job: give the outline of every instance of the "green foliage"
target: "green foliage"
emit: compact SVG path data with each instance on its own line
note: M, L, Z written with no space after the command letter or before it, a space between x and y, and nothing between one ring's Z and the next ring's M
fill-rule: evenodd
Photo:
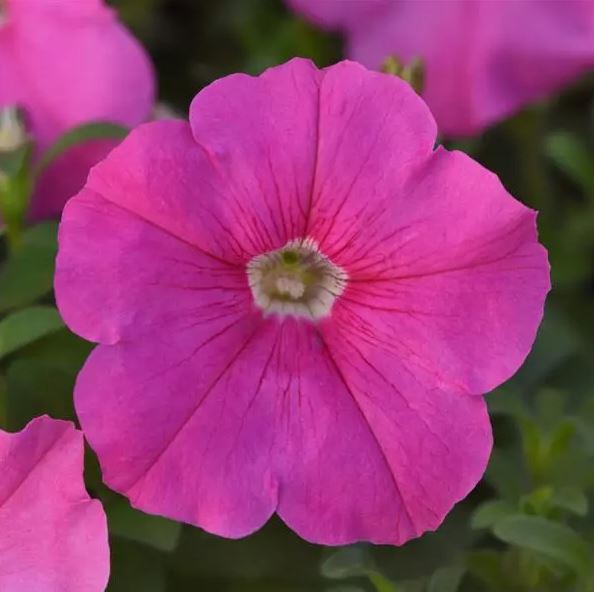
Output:
M594 549L586 543L587 542L568 526L536 516L513 515L506 517L494 524L493 531L495 536L506 543L543 555L565 566L578 574L587 573L593 569L592 560L594 556Z
M58 159L69 150L81 144L92 141L101 140L122 140L130 130L118 124L107 122L93 122L76 127L70 130L60 137L43 155L35 167L34 176L37 177L52 163Z
M435 572L428 582L427 592L457 592L460 586L466 570L465 566L453 566L449 567L441 568Z
M5 312L31 304L50 292L53 284L54 262L57 250L56 241L57 225L54 221L36 226L25 231L18 249L10 253L6 259L0 263L0 313Z
M105 505L108 518L109 531L111 535L139 542L165 552L173 552L176 548L181 534L182 524L157 516L152 516L133 509L125 499L117 499Z
M64 326L56 309L49 306L35 306L20 310L9 315L0 321L0 359L37 340L58 330Z

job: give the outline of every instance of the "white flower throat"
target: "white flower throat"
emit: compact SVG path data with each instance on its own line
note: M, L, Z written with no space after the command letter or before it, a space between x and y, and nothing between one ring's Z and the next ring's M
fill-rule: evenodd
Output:
M348 274L322 253L313 239L293 239L280 249L256 256L247 265L248 280L255 303L266 314L276 314L280 316L302 317L312 320L317 320L329 315L337 297L343 293L347 284Z

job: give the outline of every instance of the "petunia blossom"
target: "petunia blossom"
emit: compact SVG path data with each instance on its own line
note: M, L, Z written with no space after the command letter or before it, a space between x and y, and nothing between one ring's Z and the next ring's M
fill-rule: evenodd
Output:
M109 573L109 555L106 518L99 502L89 498L83 483L83 435L69 422L54 420L46 416L32 420L20 433L8 433L0 430L0 591L5 592L104 592Z
M0 112L18 107L23 111L28 130L38 155L69 129L89 122L106 121L133 126L145 120L149 115L153 104L154 86L153 70L147 55L136 40L118 21L114 12L100 0L0 0ZM84 184L90 167L103 158L114 145L112 141L96 141L66 152L41 178L31 208L32 218L43 218L59 213L67 199L80 190Z
M90 443L98 454L106 484L129 497L134 507L187 522L226 537L242 537L258 528L275 512L305 540L338 545L362 539L399 544L439 525L450 508L473 488L485 470L492 437L483 394L511 376L531 349L550 282L546 254L536 240L535 213L510 197L495 176L461 153L434 148L436 125L425 103L402 81L347 61L320 71L309 61L297 59L255 77L239 74L218 80L198 94L191 105L190 121L158 121L139 127L91 172L87 185L66 207L60 229L56 282L57 300L64 319L76 333L99 344L79 375L75 390L76 411Z
M406 62L418 57L423 58L426 68L426 85L424 97L435 115L441 132L450 135L473 135L516 112L525 105L553 94L594 68L594 2L587 0L287 0L289 5L314 22L345 34L349 56L372 68L379 68L388 56L395 55Z

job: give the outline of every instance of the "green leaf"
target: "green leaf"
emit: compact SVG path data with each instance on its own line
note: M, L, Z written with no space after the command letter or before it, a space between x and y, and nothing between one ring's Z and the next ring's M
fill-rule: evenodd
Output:
M538 478L542 477L546 467L544 434L537 423L532 419L526 417L517 419L522 437L522 445L525 462L530 469L532 475Z
M493 532L502 541L540 554L562 564L578 573L585 573L592 569L592 550L585 540L568 526L539 517L516 515L507 518L495 524Z
M377 572L373 572L368 575L370 582L374 585L376 592L399 592L400 588L396 586L393 582L389 581L386 577L381 574Z
M109 527L109 531L112 535L142 543L164 552L171 552L175 550L179 541L182 528L182 524L161 517L143 513L130 507L129 503L121 498L106 507Z
M564 419L557 427L550 438L547 446L546 455L546 459L549 464L551 464L560 459L568 452L571 444L576 433L576 423L569 419Z
M324 577L332 579L342 579L351 577L367 575L371 571L373 571L373 566L370 558L367 552L363 547L355 546L343 548L336 552L323 562L321 568L321 572Z
M588 499L583 490L576 487L567 487L555 491L551 502L558 507L573 513L579 516L586 516L588 512Z
M576 427L576 432L579 437L580 444L589 455L594 455L594 424L593 422L581 417L574 417L573 421Z
M54 263L57 250L57 224L52 222L38 225L26 230L22 238L22 242L0 268L0 312L4 312L30 304L51 291L53 283Z
M432 576L428 585L427 592L457 592L459 588L466 570L465 566L452 566L438 569Z
M564 171L572 180L578 184L588 193L594 194L594 163L591 151L582 143L578 137L570 133L564 132L559 132L550 136L546 143L546 151L548 155L562 171Z
M25 164L30 149L28 145L25 145L11 151L5 152L0 149L0 176L5 175L8 177L12 177L18 174L22 169Z
M477 507L471 518L471 527L475 529L491 528L495 524L502 519L515 513L516 509L508 502L501 500L491 500L484 503Z
M118 140L124 139L129 132L129 129L121 125L109 122L94 122L71 129L58 139L42 156L34 171L36 178L53 162L70 149L87 142L95 140L103 140L107 139Z
M38 306L24 309L5 317L0 323L0 359L29 344L64 327L58 311L53 307L47 306Z
M537 488L528 494L521 497L520 502L520 507L523 513L529 514L546 515L552 506L553 488L547 485Z

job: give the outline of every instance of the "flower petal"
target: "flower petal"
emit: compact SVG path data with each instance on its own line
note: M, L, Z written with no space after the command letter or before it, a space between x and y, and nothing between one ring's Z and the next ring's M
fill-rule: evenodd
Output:
M16 2L10 4L9 25L7 31L8 41L5 50L18 66L20 98L28 112L34 135L44 148L69 128L91 121L110 121L133 126L149 116L154 97L154 76L148 57L138 42L116 19L114 12L95 2L70 2L62 3Z
M105 589L109 573L109 556L106 517L98 501L90 500L83 483L83 447L82 434L74 429L70 423L43 417L33 420L21 433L11 434L0 431L0 560L0 587L3 592L101 592Z
M103 343L115 343L122 339L143 339L155 332L187 331L193 327L200 326L201 331L215 333L223 326L253 309L245 268L231 265L213 257L134 213L105 199L90 189L85 189L65 207L59 236L60 248L56 266L55 287L57 303L63 317L71 329L90 340Z
M127 343L97 349L87 363L76 384L76 408L90 443L99 455L106 484L129 497L137 508L191 523L223 536L244 536L262 525L276 508L290 527L309 540L326 544L344 544L361 539L398 544L437 526L453 504L469 492L483 473L490 448L490 431L484 403L481 399L448 395L442 392L414 393L415 405L372 375L371 380L381 391L373 398L342 357L334 359L314 325L294 321L259 323L244 319L199 345L190 337L183 342L167 339L163 344Z
M546 251L537 241L535 213L510 197L496 177L461 153L440 150L399 189L378 199L366 198L361 209L343 207L321 248L349 273L350 282L341 302L350 309L351 321L364 326L370 337L406 363L410 370L431 368L434 386L474 394L485 393L510 377L523 362L533 343L543 312L544 301L550 285ZM353 202L365 200L361 195L352 197Z
M90 443L99 456L106 484L129 497L134 507L200 526L211 532L233 538L247 535L261 526L276 509L277 494L271 459L274 436L274 406L270 391L260 398L264 373L274 346L275 324L262 325L258 314L235 319L215 333L206 322L184 332L138 342L125 342L112 346L98 346L79 375L75 391L77 413Z
M217 81L198 95L192 104L191 123L195 137L221 168L222 173L243 188L242 198L248 202L248 214L256 213L277 240L271 248L278 248L292 239L307 235L316 218L331 214L316 207L317 194L324 190L318 184L323 179L326 189L340 195L345 188L357 183L357 176L363 166L376 173L397 164L399 172L403 165L429 153L435 140L435 124L426 106L405 83L394 77L370 72L358 64L344 61L319 73L309 61L293 60L256 78L243 75L234 75ZM341 139L343 125L358 135L351 143L343 145ZM342 159L333 165L335 150ZM336 176L324 174L331 166ZM280 222L282 227L274 233L274 225Z
M332 246L332 253L336 252L335 244L350 241L362 224L357 216L373 208L376 215L374 225L383 224L386 213L378 206L398 192L406 182L431 154L436 138L436 125L426 105L405 82L396 77L369 71L356 63L344 62L327 69L321 90L320 103L319 144L315 184L312 197L311 218L308 234L327 249ZM338 241L337 232L345 232L344 241Z
M243 215L257 232L254 241L259 239L260 252L279 248L292 239L302 237L306 228L315 173L319 115L319 86L323 75L309 60L296 59L256 77L237 74L218 80L199 93L191 104L190 121L195 139L214 163L222 177L232 180L233 190L226 198L230 202L240 199L245 209ZM231 205L241 216L239 206Z
M101 163L93 169L88 179L87 188L139 217L201 250L206 254L232 265L245 265L254 255L283 245L284 235L281 219L273 220L260 191L250 191L241 185L241 174L228 174L223 163L204 149L193 137L188 124L180 121L167 120L143 125L136 129ZM302 221L297 223L298 209L294 203L291 212L283 212L283 221L293 220L297 232L302 231ZM307 187L311 180L311 171L303 184ZM283 192L274 194L279 198Z
M388 56L394 55L404 62L421 57L426 68L424 96L436 117L441 132L450 135L473 135L516 111L526 104L542 98L560 89L591 69L594 64L594 3L581 0L541 0L500 2L456 0L402 0L396 1L344 0L288 0L291 6L316 23L346 33L347 55L370 68L379 68Z
M382 14L391 0L350 0L345 8L344 2L333 0L286 0L288 5L308 18L325 27L332 29L339 27L349 29L361 26L377 13Z
M329 422L326 432L318 426L313 435L339 430L345 452L349 449L351 457L336 463L319 460L320 467L309 482L304 475L307 488L302 491L315 500L316 488L333 490L333 481L340 482L346 466L359 456L375 457L379 465L372 469L369 460L359 466L361 484L353 474L335 490L335 496L320 502L320 507L334 512L338 531L343 533L333 543L346 543L362 538L378 543L400 544L427 531L436 529L455 503L462 499L473 489L485 471L492 445L492 436L484 399L449 392L436 387L428 388L396 357L379 345L371 342L368 334L340 316L334 322L325 324L320 331L326 354L340 380L341 388L330 394L336 400L345 398L351 401L353 419L366 427L366 438L351 438L352 428L345 420ZM297 502L292 509L293 517L290 524L306 538L314 538L317 528L323 528L324 521L308 519ZM389 487L395 500L376 514L370 514L387 489L377 480L382 473L389 477ZM346 528L345 517L361 521ZM353 511L353 503L361 503L361 511ZM340 450L339 437L332 444ZM293 491L299 491L298 483L293 483ZM318 392L314 394L318 401L322 393Z
M91 168L107 156L118 143L110 140L89 141L68 150L54 161L41 175L37 183L34 198L30 206L29 217L32 221L46 219L62 211L67 199L77 194L85 184Z
M118 22L113 11L97 0L50 3L27 0L9 0L7 24L0 32L0 105L17 104L25 110L29 127L39 155L69 129L88 122L107 121L133 127L148 118L154 101L155 85L153 70L149 58L135 38ZM33 201L31 216L34 220L59 213L66 201L82 187L91 166L104 157L116 143L103 141L90 143L65 153L40 179Z

